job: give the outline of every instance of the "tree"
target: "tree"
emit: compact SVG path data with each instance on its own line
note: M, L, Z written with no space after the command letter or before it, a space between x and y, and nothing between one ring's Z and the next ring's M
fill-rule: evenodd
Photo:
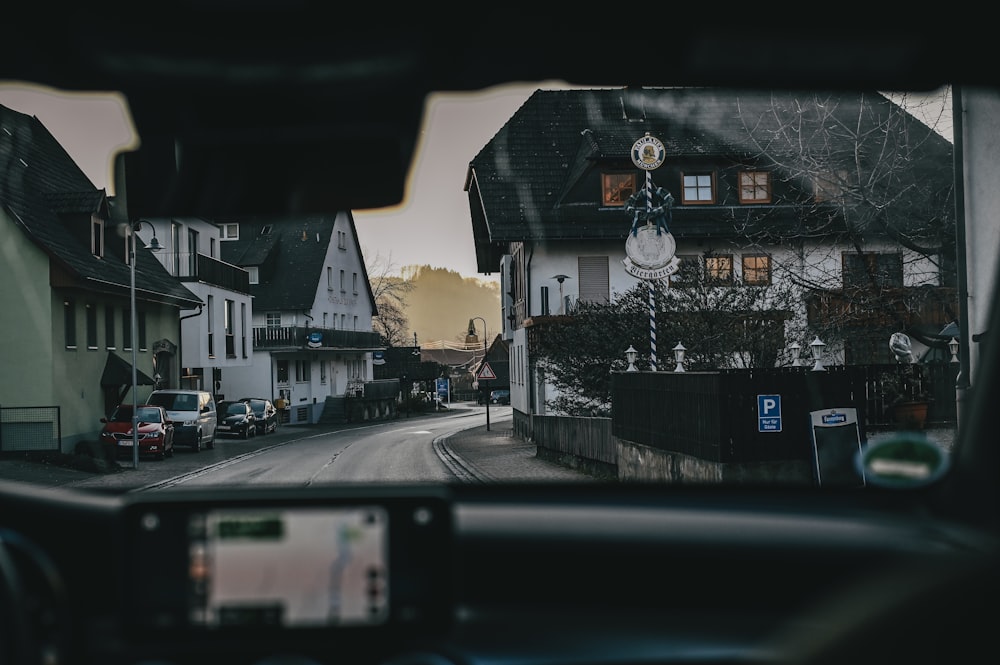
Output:
M800 302L798 290L785 280L764 286L750 286L739 283L722 286L713 283L695 261L681 266L682 286L669 287L663 282L655 282L657 357L658 370L672 371L674 365L672 347L679 341L686 347L685 368L693 372L731 368L773 367L784 359L785 325ZM608 303L580 302L570 316L558 317L533 339L538 365L558 394L546 404L554 411L579 416L606 416L611 412L611 372L627 370L624 351L630 346L637 350L637 368L650 368L651 354L649 312L649 286L642 282L628 291L617 295Z
M373 330L379 334L384 344L389 347L399 347L409 344L409 322L405 313L407 295L415 288L412 282L393 275L395 268L391 261L391 256L383 258L381 254L377 254L366 266L377 309L372 321Z
M810 324L828 338L842 340L848 360L855 362L888 362L887 340L892 332L905 331L919 337L922 325L939 328L957 318L957 296L951 288L957 284L956 229L952 148L938 128L947 99L931 104L926 96L828 93L803 96L774 95L764 111L741 110L741 132L746 133L749 161L766 166L774 176L775 206L770 207L772 219L755 218L750 210L733 208L733 227L744 244L795 246L794 264L774 267L803 288ZM774 223L774 211L797 210L797 218L790 223ZM850 246L852 257L833 248Z

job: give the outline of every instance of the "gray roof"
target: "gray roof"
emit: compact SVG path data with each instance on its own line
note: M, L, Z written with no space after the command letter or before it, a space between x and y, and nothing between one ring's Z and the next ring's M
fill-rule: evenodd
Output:
M308 310L314 307L317 287L325 279L324 271L328 249L332 239L336 215L317 214L313 215L251 216L227 221L240 223L239 239L221 242L221 256L224 261L243 267L259 267L259 283L249 285L256 311ZM348 210L348 217L355 248L361 263L361 278L374 314L376 309L356 231L353 216Z
M678 202L677 182L660 182L666 172L686 163L752 163L788 137L780 123L789 120L775 109L792 109L803 103L833 106L835 116L857 124L860 117L871 123L900 108L878 93L809 93L742 91L701 88L618 88L575 90L537 90L469 163L465 188L468 193L479 271L494 272L509 241L558 239L624 240L629 228L628 215L619 207L601 207L596 195L584 202L577 187L586 175L600 169L638 170L630 159L631 145L648 132L662 141L666 150L665 167L651 173L655 185L670 189ZM675 205L670 231L679 237L733 234L731 215L738 210L735 205L685 206ZM950 168L951 144L911 116L905 115L909 131L922 136L922 148ZM751 209L743 205L738 214L769 215L768 224L797 222L802 210ZM848 135L831 132L831 151L850 150L854 144ZM758 142L763 138L773 143L766 146Z
M0 203L13 222L69 276L75 280L78 288L102 292L127 293L130 287L130 270L124 259L124 241L119 250L106 244L105 258L93 256L89 243L91 213L109 220L109 201L104 190L96 188L64 149L38 119L0 105ZM136 264L136 298L161 301L187 308L202 302L168 272L150 253L140 247ZM119 237L110 228L105 237Z

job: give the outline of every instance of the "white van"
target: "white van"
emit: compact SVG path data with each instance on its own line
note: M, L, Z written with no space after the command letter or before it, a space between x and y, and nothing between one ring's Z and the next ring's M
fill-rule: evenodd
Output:
M214 448L217 424L217 413L214 397L208 391L175 389L154 390L147 400L147 404L163 406L174 425L174 446L190 446L197 453L203 446L210 449Z

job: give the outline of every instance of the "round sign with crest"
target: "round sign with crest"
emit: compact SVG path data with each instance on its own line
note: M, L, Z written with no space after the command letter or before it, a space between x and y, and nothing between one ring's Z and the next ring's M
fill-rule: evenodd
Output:
M634 164L641 169L648 171L656 169L663 163L665 156L665 148L663 142L647 133L646 135L635 142L632 147L631 152L631 157Z

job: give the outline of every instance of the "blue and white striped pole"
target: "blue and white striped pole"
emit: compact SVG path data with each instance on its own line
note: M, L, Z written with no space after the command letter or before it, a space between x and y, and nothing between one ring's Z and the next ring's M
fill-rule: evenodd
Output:
M647 280L649 292L650 345L650 370L656 373L657 369L656 338L656 323L655 316L656 312L654 280ZM653 206L653 189L651 172L647 170L645 174L645 187L647 207L647 225L651 225L651 213Z

